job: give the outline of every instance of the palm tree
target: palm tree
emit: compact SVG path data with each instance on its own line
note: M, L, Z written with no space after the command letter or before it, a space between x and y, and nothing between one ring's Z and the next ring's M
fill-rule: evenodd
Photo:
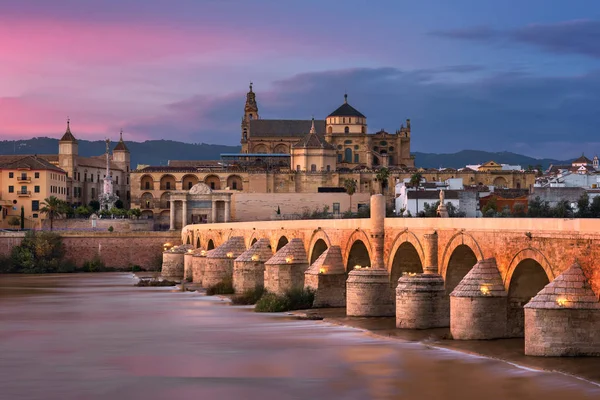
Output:
M385 186L386 188L387 186L387 181L390 175L389 169L385 168L381 168L377 173L376 175L376 179L380 182L381 186L381 194L383 194Z
M409 182L412 187L415 188L416 196L415 195L416 205L416 216L418 216L418 189L420 185L420 183L422 179L422 175L420 173L416 173L411 176L411 177Z
M64 211L65 205L64 207L65 201L61 200L54 196L50 196L43 201L42 206L43 206L40 210L40 212L46 214L50 221L51 226L51 230L53 230L53 222L55 218L59 217Z
M356 180L347 178L344 181L344 187L346 191L346 192L350 197L350 205L349 210L351 213L352 209L352 195L356 192L357 188L357 184Z

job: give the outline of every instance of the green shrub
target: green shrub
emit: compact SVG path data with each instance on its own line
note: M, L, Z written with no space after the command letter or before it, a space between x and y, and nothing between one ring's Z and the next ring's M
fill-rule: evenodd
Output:
M65 252L60 235L53 232L44 232L28 231L20 245L12 248L11 259L13 272L20 273L52 273L57 272Z
M133 272L138 272L143 271L143 268L141 266L137 265L132 265L131 270Z
M231 300L234 305L252 305L256 304L259 299L265 294L265 290L263 286L258 286L253 289L247 290L240 294L233 296Z
M12 258L9 256L0 255L0 274L5 273L12 273L17 272L14 265Z
M227 294L233 294L234 292L232 279L231 277L227 277L218 283L212 286L207 288L206 292L208 296Z
M314 301L314 291L310 289L293 289L288 291L282 296L267 292L256 302L255 312L281 312L295 310L307 309L311 308Z
M77 267L75 262L70 259L68 259L63 261L59 264L56 272L59 273L72 273L77 271Z
M114 230L113 226L109 226L108 230L109 232L113 232Z
M143 287L158 287L175 286L176 282L168 280L161 280L154 278L143 278L138 281L134 286Z
M82 267L82 271L85 272L103 272L107 270L105 264L102 260L99 255L96 254L92 259L85 262L84 263Z

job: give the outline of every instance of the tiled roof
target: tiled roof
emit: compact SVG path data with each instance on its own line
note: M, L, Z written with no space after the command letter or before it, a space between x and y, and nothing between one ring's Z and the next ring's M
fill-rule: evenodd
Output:
M238 257L246 250L243 236L233 236L223 244L207 254L207 258L230 258L226 256L228 253L232 253L232 258L234 259Z
M261 137L301 137L310 131L312 122L311 120L274 120L258 119L250 121L250 138ZM323 135L325 132L325 120L315 120L315 125L316 133Z
M366 118L365 116L353 107L351 106L345 101L344 104L343 104L330 114L329 113L329 117L339 116L342 117L357 117Z
M274 265L297 264L307 264L308 260L304 246L302 240L298 238L294 238L287 244L278 251L276 252L277 253L264 264L269 265Z
M234 260L237 262L265 262L270 259L273 255L273 251L270 244L268 239L264 238L260 238L247 250ZM258 259L254 260L253 261L252 257L257 255Z
M314 274L324 274L328 275L339 274L345 274L345 270L342 257L341 250L340 246L331 246L322 253L319 257L309 268L305 273Z
M525 306L525 308L540 309L600 309L600 303L597 296L593 291L580 265L576 262L572 266L557 277L553 281L547 285L534 297Z
M125 144L126 143L122 140L120 140L117 144L113 151L124 151L129 152L129 150Z
M309 133L298 142L291 147L295 149L303 148L322 149L331 150L335 150L335 147L326 141L325 141L324 137L319 135L315 133Z
M61 172L66 172L52 164L44 158L32 155L22 155L20 156L11 157L6 157L5 161L0 157L0 167L6 169L12 169L25 168L33 170L51 170Z
M508 297L504 287L501 275L497 267L495 258L490 258L477 262L456 287L450 295L452 297Z
M193 245L189 244L183 244L185 245L174 246L165 252L170 253L187 253L188 250L194 248Z
M65 132L60 141L67 141L74 142L76 143L77 141L73 135L70 130L70 121L67 121L67 127Z
M218 166L220 167L219 163L223 162L219 160L168 160L168 167L177 167L179 168L183 167L187 167L200 168L206 166ZM159 168L165 168L164 166Z
M78 167L87 167L105 169L106 167L106 158L105 154L100 156L87 157L77 156L77 163ZM110 170L123 170L117 164L110 160Z
M412 190L408 190L407 193L409 199L430 200L439 200L440 190L419 190L417 195L417 191ZM459 199L459 191L455 190L444 190L445 200L454 200Z
M576 159L577 160L572 161L572 163L583 163L592 164L592 161L583 155Z

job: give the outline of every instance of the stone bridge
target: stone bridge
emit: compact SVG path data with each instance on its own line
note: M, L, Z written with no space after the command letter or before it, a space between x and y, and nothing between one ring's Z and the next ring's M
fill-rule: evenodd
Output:
M242 237L246 250L261 238L266 239L275 254L293 239L300 239L306 253L308 265L312 265L324 251L333 246L339 246L347 275L358 266L387 271L387 277L390 287L395 288L400 277L426 272L441 275L446 299L475 265L484 260L494 258L507 299L506 337L524 336L524 305L547 285L577 261L595 294L600 292L600 269L595 263L600 257L600 220L594 219L462 218L384 218L383 211L377 212L378 200L372 198L371 219L348 219L269 221L189 225L182 230L182 242L199 249L210 250L219 247L234 237ZM348 299L352 295L348 286Z

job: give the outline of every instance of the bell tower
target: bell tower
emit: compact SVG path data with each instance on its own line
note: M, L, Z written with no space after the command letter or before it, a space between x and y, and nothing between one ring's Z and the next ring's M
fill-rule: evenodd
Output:
M247 141L251 134L250 129L250 122L254 119L259 119L258 110L255 93L253 91L253 85L251 81L249 87L249 92L247 93L245 106L244 109L244 116L241 123L242 136L241 137L242 153L248 153L248 145Z

